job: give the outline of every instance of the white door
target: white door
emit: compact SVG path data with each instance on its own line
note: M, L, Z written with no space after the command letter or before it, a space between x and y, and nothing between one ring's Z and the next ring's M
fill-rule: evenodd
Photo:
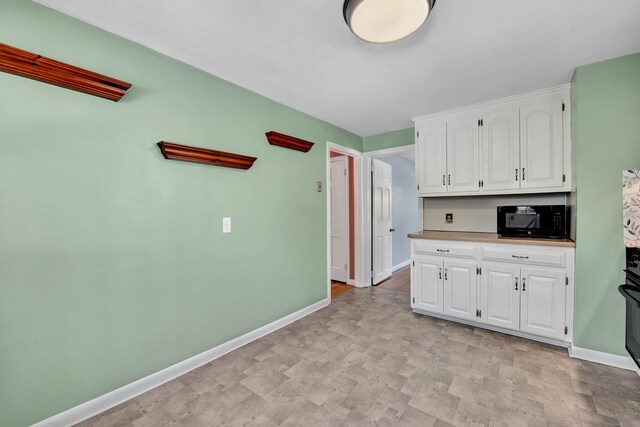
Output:
M427 126L419 128L416 143L416 172L418 193L421 195L446 192L446 125L444 121L438 121L436 122L430 122Z
M535 269L523 268L521 274L522 279L521 296L521 316L520 329L524 332L559 339L564 339L565 315L565 297L566 293L565 284L565 273L547 269Z
M483 183L482 190L503 190L520 188L520 156L519 111L516 107L508 110L484 116L481 128L483 161L482 179Z
M484 263L481 267L481 289L480 289L482 305L482 321L488 324L514 330L519 330L520 310L520 268L504 265L496 265L489 263Z
M372 159L373 181L373 273L374 271L373 284L375 285L391 276L392 272L392 214L391 210L392 196L392 166L377 159Z
M478 134L479 134L478 117L455 121L447 122L447 192L468 192L479 191L479 157Z
M441 259L426 257L416 257L413 262L412 267L412 307L427 311L441 313L443 312L443 263Z
M475 321L477 317L476 315L477 303L477 266L475 262L463 261L454 261L444 260L444 314L454 317Z
M522 105L520 112L521 175L521 188L550 188L563 186L563 151L562 96L551 96L532 101Z
M349 246L348 213L348 162L346 156L330 158L330 198L331 220L331 280L346 282L348 275L348 250Z

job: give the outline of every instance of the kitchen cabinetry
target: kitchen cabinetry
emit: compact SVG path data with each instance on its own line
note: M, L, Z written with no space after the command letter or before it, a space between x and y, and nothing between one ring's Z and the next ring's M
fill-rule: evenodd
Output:
M571 191L570 126L569 112L565 107L569 102L569 90L565 87L518 96L431 115L414 119L416 128L416 170L418 194L424 197L453 196L488 194L510 194Z
M522 336L554 342L571 341L573 288L573 271L574 249L570 247L551 247L495 243L456 242L413 238L412 243L412 308L417 312L432 315Z

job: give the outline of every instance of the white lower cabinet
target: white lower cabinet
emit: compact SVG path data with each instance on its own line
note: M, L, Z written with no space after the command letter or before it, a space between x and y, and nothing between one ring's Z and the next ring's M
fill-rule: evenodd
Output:
M441 241L425 243L417 239L412 246L412 308L417 311L431 313L454 319L459 319L486 327L495 327L506 332L510 330L533 337L542 337L560 341L570 341L569 328L572 324L573 272L574 248L540 247L517 245L473 243L465 242L465 252L442 249L452 247L452 242ZM432 246L439 248L442 256L428 256L419 254ZM550 263L549 259L556 259L560 254L563 262L554 264L564 267L547 267ZM504 256L505 262L492 261L503 251L511 256ZM463 255L474 259L461 259Z
M477 266L476 262L463 261L459 260L446 260L443 262L444 268L444 314L454 317L470 320L476 320L477 316Z
M411 279L412 295L412 306L422 310L439 313L443 313L443 290L442 267L442 259L421 256L414 259L412 266L412 275Z
M564 272L550 269L536 269L522 268L521 275L520 303L521 309L520 330L529 333L559 339L564 338L565 318L566 286L566 276Z
M445 260L434 257L419 256L414 258L412 270L412 307L429 312L446 314L453 317L470 320L475 320L477 316L477 266L475 262L460 260Z
M490 325L496 326L508 329L516 330L520 330L520 301L519 284L520 268L515 266L484 263L482 267L480 296L481 294L481 317L482 321Z

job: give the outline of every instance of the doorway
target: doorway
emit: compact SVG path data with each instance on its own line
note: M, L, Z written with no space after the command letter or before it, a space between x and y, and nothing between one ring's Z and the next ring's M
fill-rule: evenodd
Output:
M362 214L362 181L361 177L363 157L361 152L329 142L327 142L327 222L328 297L333 298L358 286L363 286L362 261L362 222L360 218Z
M409 233L417 231L420 227L420 211L419 200L416 193L415 166L415 145L410 145L366 153L370 178L367 190L369 196L367 217L369 221L370 245L367 249L370 254L371 278L371 285L405 292L409 292L410 273L411 243L407 236Z

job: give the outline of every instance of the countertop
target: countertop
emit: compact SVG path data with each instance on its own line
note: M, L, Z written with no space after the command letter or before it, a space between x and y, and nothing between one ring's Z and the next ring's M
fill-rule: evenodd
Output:
M446 240L491 243L516 244L561 247L568 247L575 248L575 242L570 239L529 238L505 237L501 237L497 234L493 233L471 232L441 231L425 231L427 230L408 234L408 237L414 239Z

